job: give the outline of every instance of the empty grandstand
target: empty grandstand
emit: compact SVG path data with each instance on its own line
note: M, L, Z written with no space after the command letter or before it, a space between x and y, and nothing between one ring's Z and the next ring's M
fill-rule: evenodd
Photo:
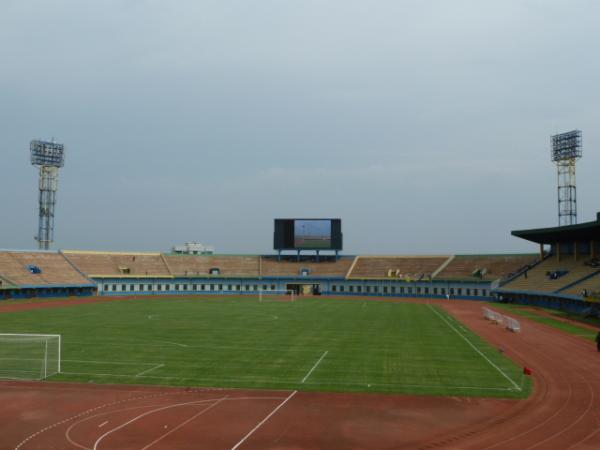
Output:
M93 278L116 277L170 277L171 275L161 253L132 253L110 252L91 252L65 251L64 254L68 259L71 262L89 277Z
M0 298L10 298L43 297L77 295L90 295L96 292L96 284L84 275L65 258L63 254L54 252L8 251L2 251L0 255Z
M549 306L576 309L589 308L588 302L600 299L600 213L598 213L597 220L581 224L550 228L514 231L512 235L537 243L540 247L540 255L543 259L537 264L523 271L519 275L502 284L496 291L504 300L535 303ZM543 253L546 246L550 249L548 253Z
M448 256L358 256L348 276L349 279L374 279L395 278L402 279L407 281L416 280L432 279L440 267L452 257Z
M249 278L258 278L260 271L260 257L254 256L219 255L201 256L177 255L165 255L164 257L171 274L178 277L211 277L220 276L228 278L234 277Z
M261 262L261 276L266 277L283 277L338 278L345 278L354 261L355 257L343 257L336 259L327 259L317 262L308 258L303 261L297 261L294 259L288 259L278 260L278 258L273 256L262 256L260 260Z
M433 256L367 256L317 257L306 255L300 258L269 255L191 255L132 252L69 251L59 253L35 252L0 252L0 288L2 297L61 296L77 293L84 295L97 291L100 295L181 294L203 293L208 294L255 293L261 291L283 291L292 290L297 293L331 295L354 295L488 299L492 297L491 291L502 282L536 263L537 255L455 255Z
M512 276L524 270L536 261L537 255L531 254L511 254L509 255L457 255L436 275L440 278L450 280L471 280L475 279L486 280L497 280Z

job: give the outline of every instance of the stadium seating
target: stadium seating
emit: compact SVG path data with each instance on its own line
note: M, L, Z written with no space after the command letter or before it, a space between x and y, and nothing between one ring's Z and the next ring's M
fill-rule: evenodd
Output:
M536 255L457 255L448 265L436 275L436 279L453 280L494 280L506 278L516 272L520 269L533 264L540 258Z
M89 285L91 282L74 268L69 263L62 254L58 253L42 252L0 252L0 276L11 284L19 286L50 286Z
M83 252L65 251L64 254L75 266L89 277L100 276L171 276L168 268L160 253L121 253L99 252Z
M147 286L154 285L158 290L159 281L146 282L134 281L145 278L150 279L212 278L216 279L241 278L257 280L271 278L317 280L331 279L343 282L331 288L335 292L344 292L343 280L351 282L353 288L370 280L389 283L382 287L382 294L403 294L402 290L397 292L393 282L455 282L455 286L446 285L439 294L432 290L432 295L443 295L445 289L469 296L487 295L493 286L489 283L516 272L522 267L533 262L535 258L531 255L467 256L344 256L337 258L331 255L301 255L299 259L297 255L266 256L250 255L197 255L121 252L65 251L61 253L0 251L0 286L5 292L28 288L64 287L68 296L72 287L75 295L89 295L95 283L102 283L102 292L124 292L127 282L127 292L155 291ZM529 282L537 280L538 271L541 280L550 283L548 289L553 291L564 287L600 269L579 262L573 267L566 261L557 267L547 262L530 270ZM544 275L547 270L564 270L565 274L557 280L546 280ZM171 287L175 290L190 291L176 282ZM364 286L366 294L371 288L377 294L377 286ZM111 278L123 280L107 284L104 280ZM597 286L590 281L590 291ZM415 285L417 295L422 287ZM36 293L25 292L21 295L32 295ZM40 295L55 294L44 291ZM13 292L7 295L20 295Z
M277 257L263 256L260 261L261 265L261 276L268 277L295 277L302 276L302 270L306 269L308 273L311 277L329 277L344 278L354 261L354 257L342 257L336 261L315 262L299 261L301 262L285 260L278 262Z
M347 279L386 279L391 277L408 280L412 280L427 279L433 276L438 269L451 257L447 256L358 256L348 275Z
M212 255L173 255L164 255L164 259L172 275L177 276L209 276L210 269L218 269L219 276L228 277L259 277L260 256Z
M525 273L502 286L502 289L520 291L556 292L598 271L598 269L584 264L583 260L576 261L573 256L562 257L560 261L554 256L550 256ZM561 276L551 277L553 273L562 274ZM578 290L577 295L582 290L578 283Z
M586 279L561 292L562 294L575 295L582 295L583 290L590 296L594 295L595 296L600 297L600 269L596 267L596 273L589 278Z

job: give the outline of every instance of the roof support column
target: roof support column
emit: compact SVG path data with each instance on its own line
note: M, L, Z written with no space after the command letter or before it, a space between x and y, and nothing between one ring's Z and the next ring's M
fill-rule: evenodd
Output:
M560 262L561 258L561 255L560 242L556 242L555 246L556 250L556 257L558 262Z
M578 251L579 253L578 247L578 243L576 240L574 243L574 260L577 261L578 259Z
M596 242L595 240L591 240L591 258L593 259L597 257L596 250Z
M539 244L540 248L540 260L543 260L544 258L544 244L542 243Z

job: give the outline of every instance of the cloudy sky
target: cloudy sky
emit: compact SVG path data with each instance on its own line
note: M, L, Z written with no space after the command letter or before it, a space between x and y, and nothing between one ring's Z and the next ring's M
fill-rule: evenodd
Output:
M55 138L67 146L67 161L61 173L57 207L55 249L167 250L174 244L192 240L215 245L221 253L271 253L274 217L342 217L346 253L491 253L535 251L535 247L510 236L510 229L557 225L556 171L550 160L550 134L578 128L583 130L584 156L578 166L579 222L592 220L600 209L600 57L600 2L593 0L362 0L177 0L0 0L0 248L35 248L33 237L37 230L37 170L29 165L29 140Z

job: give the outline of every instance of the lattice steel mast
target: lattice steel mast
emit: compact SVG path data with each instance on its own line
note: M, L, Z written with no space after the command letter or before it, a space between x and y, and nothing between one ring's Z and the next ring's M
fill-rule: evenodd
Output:
M576 160L582 157L582 134L580 130L574 130L569 132L554 135L551 137L552 145L552 161L556 163L557 167L558 185L558 210L559 226L577 224L576 177Z
M64 145L53 142L34 140L30 142L31 164L39 168L39 220L38 233L35 239L38 241L39 249L48 250L54 239L54 222L56 198L56 194L58 186L58 169L64 166Z

